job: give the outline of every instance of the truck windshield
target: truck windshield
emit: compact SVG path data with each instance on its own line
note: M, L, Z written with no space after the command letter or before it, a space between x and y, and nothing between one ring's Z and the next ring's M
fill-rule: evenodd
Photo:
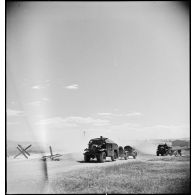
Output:
M102 145L103 143L103 141L101 140L90 140L89 145L94 144L98 145Z

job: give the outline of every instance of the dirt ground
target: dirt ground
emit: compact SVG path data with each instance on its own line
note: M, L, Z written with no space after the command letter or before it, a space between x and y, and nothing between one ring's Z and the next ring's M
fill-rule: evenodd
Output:
M46 162L42 161L39 157L33 157L32 155L30 159L18 158L19 159L7 158L7 194L24 193L47 193L49 185L48 186L49 181L56 177L64 172L66 172L78 169L82 169L88 167L96 167L112 165L125 163L129 162L144 161L148 161L148 162L156 160L157 161L162 159L171 158L180 158L178 157L158 157L154 155L146 155L142 154L138 155L137 159L133 159L131 156L128 160L121 159L123 160L117 160L112 162L110 158L108 157L105 163L97 163L95 160L88 163L83 162L83 154L73 153L75 154L65 154L61 157L59 161L55 161L47 160Z

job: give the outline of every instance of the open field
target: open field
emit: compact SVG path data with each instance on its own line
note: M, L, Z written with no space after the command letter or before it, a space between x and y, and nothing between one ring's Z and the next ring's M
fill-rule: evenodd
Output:
M190 183L190 176L188 158L176 158L181 160L179 161L164 161L160 160L154 161L137 161L129 160L127 163L110 165L105 167L101 167L86 168L78 171L74 171L70 173L66 173L57 177L53 178L50 183L51 187L55 193L113 193L178 193L189 193Z
M8 160L7 165L8 165L7 180L7 185L8 193L190 193L190 156L188 155L180 157L168 156L162 157L158 157L154 155L139 155L137 159L119 160L111 163L108 157L106 163L96 163L95 161L90 163L84 163L82 160L82 154L65 154L60 161L47 161L48 181L45 178L43 167L43 161L38 159L20 160L21 159Z

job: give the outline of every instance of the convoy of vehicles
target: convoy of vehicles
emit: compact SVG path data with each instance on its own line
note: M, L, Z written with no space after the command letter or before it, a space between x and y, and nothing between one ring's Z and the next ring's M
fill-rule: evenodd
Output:
M101 163L106 161L106 157L110 157L112 161L113 161L119 158L119 157L123 157L125 160L129 158L129 156L133 156L134 160L136 158L137 154L136 150L130 146L126 146L125 145L124 150L122 146L118 146L115 142L107 138L100 136L100 138L95 138L90 140L88 146L89 147L85 149L84 156L84 160L85 162L89 162L91 159L95 159L96 158L98 162L102 162Z
M127 145L123 148L122 146L118 146L118 144L111 140L107 138L100 136L100 138L95 138L90 140L88 144L88 148L85 149L84 156L84 160L85 162L89 162L90 160L95 159L99 162L101 163L105 162L107 157L110 157L112 161L115 161L117 159L123 159L127 160L129 157L133 157L135 160L137 156L137 152L136 149L128 145ZM159 156L173 155L178 156L180 155L181 157L181 150L179 149L176 150L169 146L165 143L166 144L159 144L157 147L156 155Z

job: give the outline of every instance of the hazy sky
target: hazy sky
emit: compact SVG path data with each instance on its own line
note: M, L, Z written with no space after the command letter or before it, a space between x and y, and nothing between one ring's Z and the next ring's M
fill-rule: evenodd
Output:
M11 3L7 12L6 50L7 94L7 139L18 140L39 140L51 143L62 143L69 145L72 141L86 143L89 138L102 135L119 142L134 139L173 138L180 138L189 137L189 16L183 5L177 2L161 2L157 1L151 2L136 2L23 2Z

